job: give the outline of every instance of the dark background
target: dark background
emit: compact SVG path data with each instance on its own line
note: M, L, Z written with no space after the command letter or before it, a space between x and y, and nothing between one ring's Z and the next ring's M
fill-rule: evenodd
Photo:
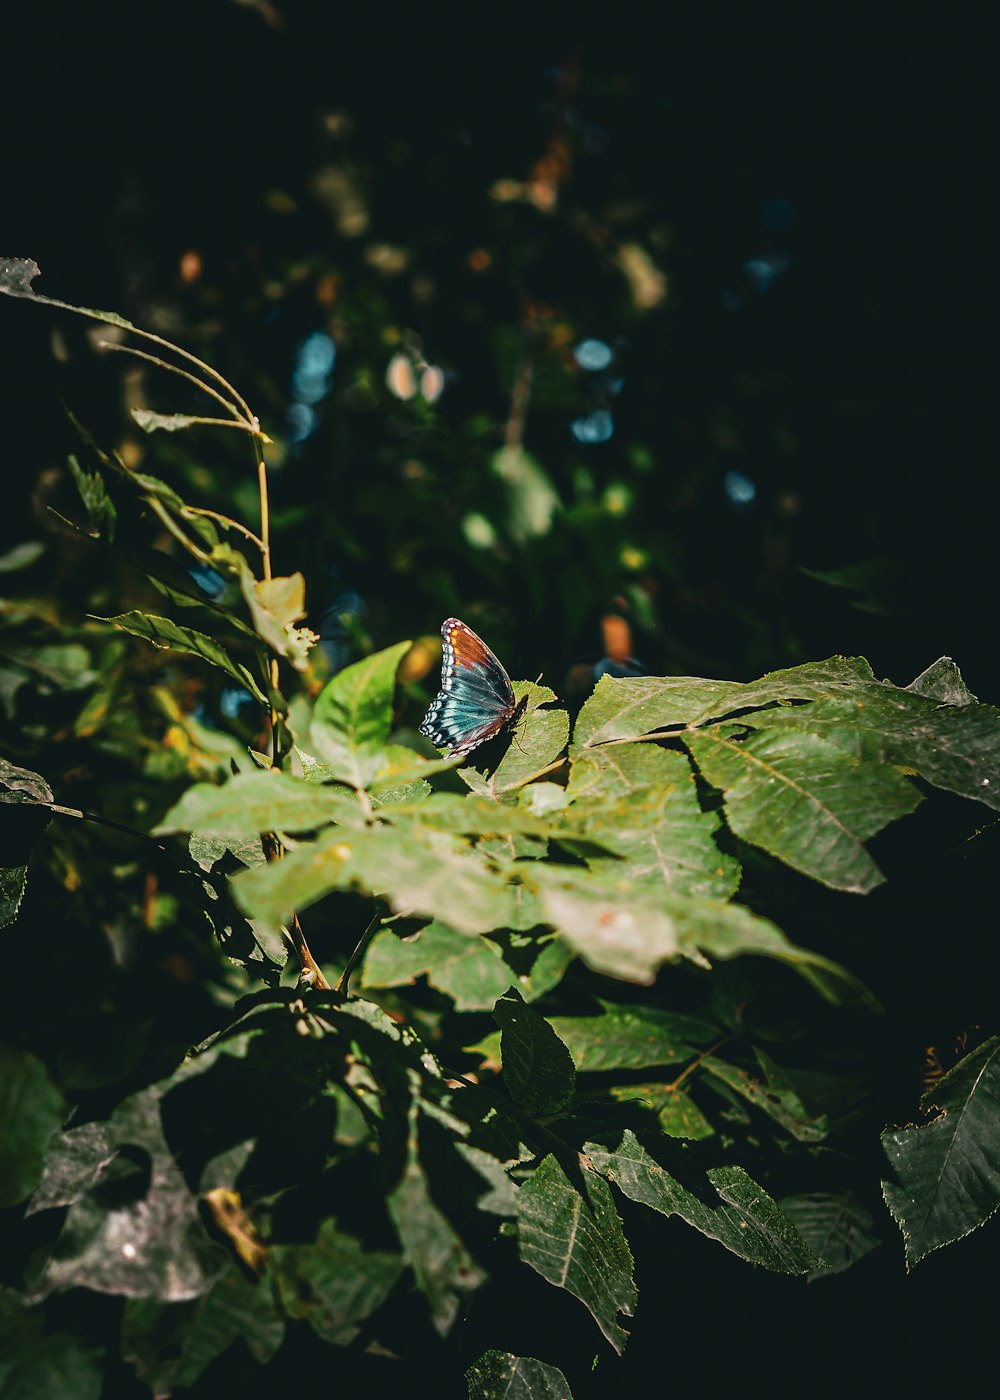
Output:
M6 20L0 251L41 264L40 292L150 322L155 313L172 316L175 336L216 362L280 430L297 344L321 320L312 286L331 267L342 285L337 387L319 431L274 482L282 568L304 567L312 596L322 600L332 564L364 600L374 642L433 631L447 610L486 621L513 674L560 680L601 660L600 617L621 610L648 669L743 677L836 652L867 655L877 673L904 685L940 654L954 655L979 698L1000 699L993 591L996 531L994 23L977 7L678 6L579 10L561 23L505 9L436 12L279 2L272 11L206 3L34 5L17 38ZM605 1357L594 1380L613 1389L655 1367L685 1386L838 1391L859 1376L926 1381L946 1350L952 1381L974 1358L987 1301L977 1282L990 1259L990 1230L929 1260L904 1281L901 1249L883 1247L850 1275L804 1290L703 1253L678 1230L678 1255L638 1282L644 1294L624 1370ZM651 557L639 591L654 603L645 621L615 569L618 538L569 511L547 538L479 561L460 538L459 514L479 498L488 517L496 503L470 419L503 422L510 376L489 348L529 302L614 345L625 386L614 399L615 437L591 451L572 446L567 427L586 395L575 380L564 398L540 385L524 439L566 497L580 460L600 486L623 479L639 500L634 536ZM86 356L81 322L5 299L0 305L5 523L19 536L46 528L37 485L74 444L58 406L61 395L102 435L120 429L119 364ZM623 305L620 285L564 220L489 201L496 179L524 179L551 132L560 76L572 64L581 76L571 104L577 152L562 203L601 221L617 202L638 209L623 236L651 246L672 287L668 303L642 317ZM455 375L433 421L400 420L390 399L359 420L340 393L366 369L380 388L388 351L378 331L395 323L413 328ZM344 160L356 171L369 207L368 231L354 240L337 233L308 190L317 167ZM423 300L409 274L381 287L362 251L379 240L408 248L436 291ZM837 588L803 573L874 562L871 588ZM485 289L472 292L463 258L478 245L499 249ZM427 459L431 483L407 497L398 470L413 451ZM733 468L757 485L754 503L737 509L722 484ZM744 267L766 254L789 260L765 292ZM198 249L205 271L196 294L178 283L179 258ZM980 937L971 895L952 908L958 938ZM69 364L53 363L49 334L57 321L70 341ZM793 211L787 228L767 228L762 212L779 199ZM325 112L347 113L350 137L330 143ZM589 1356L571 1380L582 1396L596 1334L579 1333ZM552 1360L541 1310L538 1334L522 1349ZM218 490L232 494L233 466L221 458ZM559 1320L578 1305L538 1298ZM917 949L934 945L929 924L913 929ZM273 190L291 194L294 212L276 212ZM633 465L636 444L653 457L653 471Z

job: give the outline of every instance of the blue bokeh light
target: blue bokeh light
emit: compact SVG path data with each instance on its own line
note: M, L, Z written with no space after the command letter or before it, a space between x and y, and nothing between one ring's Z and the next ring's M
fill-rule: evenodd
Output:
M318 420L315 411L305 403L297 402L290 405L287 412L287 433L288 441L292 444L300 444L306 441L315 429Z
M331 337L323 331L314 331L305 338L300 347L291 381L291 390L297 401L310 405L320 402L330 391L333 371L336 359L336 347Z
M783 254L767 254L744 261L743 269L753 282L760 293L767 292L775 279L790 268L790 258Z
M739 471L732 469L727 471L723 479L723 488L728 499L734 506L741 507L750 505L755 499L757 495L757 486L751 479Z
M611 362L613 358L613 352L610 346L602 341L592 338L587 338L578 343L573 351L574 357L581 368L590 372L595 372L605 369Z
M589 445L608 441L614 435L614 423L611 413L604 409L599 409L572 422L571 431L574 438L580 443Z

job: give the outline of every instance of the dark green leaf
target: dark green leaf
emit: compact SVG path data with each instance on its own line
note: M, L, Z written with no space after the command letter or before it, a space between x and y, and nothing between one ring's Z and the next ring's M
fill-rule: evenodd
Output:
M914 810L922 799L916 788L891 767L881 763L858 763L832 742L801 730L760 730L740 739L739 726L724 725L685 735L685 741L706 781L724 791L726 821L737 835L771 853L795 869L834 888L866 894L885 879L862 843L890 822ZM816 706L808 706L803 713L812 714Z
M403 1261L397 1255L382 1251L366 1251L357 1239L340 1231L332 1219L321 1224L315 1243L307 1245L282 1246L271 1249L274 1282L282 1307L289 1317L305 1319L321 1339L335 1346L347 1346L358 1333L360 1324L384 1302L403 1270Z
M556 1368L532 1358L516 1356L510 1353L491 1350L483 1354L466 1372L468 1400L574 1400L563 1373Z
M67 461L82 501L87 513L89 522L95 534L105 533L109 542L114 542L117 513L116 508L99 473L89 474L80 465L75 455L69 454Z
M639 1083L612 1087L609 1092L614 1099L621 1103L642 1102L656 1112L662 1131L668 1136L691 1141L704 1139L714 1135L716 1130L686 1092L671 1083Z
M0 928L6 927L15 920L19 911L26 887L28 868L27 864L18 866L0 866Z
M487 1277L469 1253L451 1223L433 1200L423 1168L415 1155L411 1155L401 1178L385 1200L396 1230L405 1259L412 1269L418 1286L427 1299L433 1325L444 1336L451 1328L467 1295L479 1288Z
M854 975L833 961L790 942L778 927L742 905L715 901L671 897L664 905L678 926L682 950L692 945L713 959L725 960L744 955L762 956L784 962L793 967L827 1000L835 1004L856 1002L874 1011L880 1010L879 1003Z
M756 1053L760 1069L759 1074L711 1056L705 1057L700 1064L704 1072L724 1083L748 1102L761 1110L800 1141L815 1142L823 1140L829 1131L826 1116L815 1116L806 1109L795 1090L776 1065L759 1049Z
M49 1077L44 1064L29 1052L0 1045L0 1208L13 1205L25 1199L37 1186L42 1175L42 1165L49 1140L61 1124L66 1113L66 1102Z
M172 649L199 657L227 674L250 692L261 703L267 703L267 698L247 667L233 660L217 642L201 633L158 616L134 611L98 620L110 622L124 631L147 640L162 649Z
M900 1182L883 1181L883 1196L904 1237L908 1268L936 1249L968 1235L994 1214L1000 1204L1000 1037L992 1037L963 1059L923 1095L923 1109L940 1108L939 1115L926 1125L886 1130L880 1140Z
M632 1132L626 1129L616 1153L591 1142L583 1149L595 1168L616 1185L628 1198L668 1216L676 1215L741 1258L776 1272L803 1274L821 1264L770 1196L741 1168L733 1165L707 1171L707 1178L724 1204L711 1207L683 1187L646 1151Z
M872 1234L873 1222L870 1214L851 1191L837 1195L820 1193L787 1197L780 1201L781 1210L792 1222L802 1239L824 1262L824 1266L810 1271L808 1278L809 1282L845 1271L881 1244L881 1240Z
M523 1000L513 987L498 999L493 1011L494 1018L501 1029L501 1055L504 1084L515 1103L530 1115L539 1116L557 1113L571 1102L574 1092L576 1071L569 1051L546 1020Z
M6 1400L99 1400L102 1390L102 1371L97 1350L67 1331L48 1331L42 1309L23 1308L21 1298L11 1290L0 1289L0 1392Z
M193 1386L204 1371L235 1342L241 1339L258 1365L265 1365L274 1357L285 1335L285 1323L275 1310L270 1281L250 1282L231 1263L192 1310L168 1307L144 1298L127 1300L122 1328L122 1356L156 1395L172 1393L175 1389Z
M807 730L837 746L856 761L864 760L863 772L870 772L873 764L894 765L916 772L931 784L1000 810L1000 710L992 706L956 703L883 685L866 692L863 698L835 698L754 718L771 731ZM961 695L945 673L937 678L950 695ZM940 686L932 679L929 685L935 693Z
M622 1353L629 1334L618 1323L618 1313L632 1317L636 1301L632 1256L606 1183L581 1161L579 1189L572 1183L555 1157L549 1154L520 1189L518 1196L518 1244L520 1258L555 1286L564 1288L584 1303L615 1350Z

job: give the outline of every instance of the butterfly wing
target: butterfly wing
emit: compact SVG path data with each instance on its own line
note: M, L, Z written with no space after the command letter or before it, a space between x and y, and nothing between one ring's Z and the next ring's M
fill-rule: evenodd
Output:
M420 731L437 747L447 749L449 757L464 755L496 735L525 707L517 704L508 675L492 651L470 628L456 618L448 618L442 625L443 648L441 688L420 726Z

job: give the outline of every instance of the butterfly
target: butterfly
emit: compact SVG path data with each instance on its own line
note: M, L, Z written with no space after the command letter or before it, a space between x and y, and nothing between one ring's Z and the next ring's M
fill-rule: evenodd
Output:
M443 647L441 688L418 729L437 747L446 749L448 758L465 755L516 722L527 706L528 696L516 702L511 682L504 668L490 649L468 626L456 618L448 618L442 624Z

